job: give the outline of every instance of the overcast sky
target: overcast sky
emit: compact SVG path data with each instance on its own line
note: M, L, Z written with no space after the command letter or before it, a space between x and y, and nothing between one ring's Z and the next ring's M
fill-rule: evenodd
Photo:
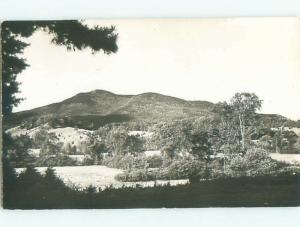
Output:
M30 66L18 76L18 80L22 83L20 96L27 98L14 111L26 110L64 100L78 93L99 89L107 90L119 94L137 94L145 92L154 92L174 96L188 100L227 101L237 92L246 91L255 93L264 100L262 113L277 113L295 119L300 119L300 20L295 18L251 18L241 19L219 19L137 20L85 21L91 25L115 25L119 34L118 45L120 50L115 54L105 55L101 52L92 55L90 50L72 52L63 47L56 46L50 43L51 37L43 32L37 32L27 40L32 45L25 50L24 55Z

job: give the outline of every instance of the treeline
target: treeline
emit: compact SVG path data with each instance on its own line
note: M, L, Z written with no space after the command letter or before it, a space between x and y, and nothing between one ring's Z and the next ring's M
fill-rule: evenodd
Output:
M18 122L20 124L21 128L30 129L41 126L46 124L53 128L66 127L70 127L83 129L90 130L95 130L105 125L113 123L122 123L130 121L131 117L127 115L123 114L112 114L104 116L96 115L83 115L63 116L52 114L51 115L35 116L30 117ZM16 126L18 125L13 125Z

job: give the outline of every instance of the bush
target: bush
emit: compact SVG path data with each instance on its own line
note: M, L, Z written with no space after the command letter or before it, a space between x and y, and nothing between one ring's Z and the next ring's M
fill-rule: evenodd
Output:
M294 165L290 166L285 166L279 169L276 173L277 176L289 176L296 175L300 173L300 166L298 165Z
M42 157L38 158L36 162L36 166L44 166L48 167L57 166L74 166L78 163L77 162L66 155L56 155L58 156Z
M134 182L139 181L162 180L171 180L184 179L188 179L192 182L196 182L202 179L208 179L209 175L208 167L206 163L197 160L189 159L179 159L173 161L169 166L160 168L149 169L145 168L141 169L134 169L128 170L123 173L116 176L115 179L121 181L130 181Z
M149 166L149 168L158 168L162 166L163 164L163 158L161 156L155 155L153 156L147 157L146 160Z
M83 160L82 165L88 166L89 165L93 165L94 163L94 159L87 155L86 154Z
M102 162L103 165L113 168L117 168L127 170L125 169L130 169L133 167L134 163L134 156L129 154L125 154L127 155L115 155L107 157L104 158Z
M224 163L224 159L213 159L215 160L211 160L211 162L209 164L209 178L214 179L224 178L226 176L225 172Z
M278 162L272 159L269 155L269 153L262 149L256 148L252 149L248 149L244 155L237 154L233 156L232 157L229 164L229 175L233 177L248 176L254 177L257 176L262 176L267 175L274 174L278 168L279 167Z
M156 180L156 176L157 172L156 170L142 169L134 169L130 171L126 171L123 173L119 174L115 176L115 179L119 181L128 182L147 181Z
M205 179L209 178L209 171L207 163L206 163L202 161L191 159L179 159L181 160L176 160L163 170L158 178L171 180L176 179L189 179L191 183L192 182L195 182L200 180L201 179Z
M84 192L89 193L96 193L97 192L97 188L91 185L90 185L84 189Z
M117 168L125 170L136 169L155 168L161 166L163 161L162 158L158 157L148 157L148 158L142 155L135 156L131 154L128 154L124 155L114 155L103 159L102 164L112 168Z

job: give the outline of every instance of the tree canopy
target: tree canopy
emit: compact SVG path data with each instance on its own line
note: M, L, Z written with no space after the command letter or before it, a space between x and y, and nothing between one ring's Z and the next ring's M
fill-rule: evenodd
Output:
M18 105L23 100L15 95L19 92L19 84L16 79L18 74L19 74L28 67L26 59L21 57L25 48L30 45L21 38L29 38L36 30L41 30L52 36L52 44L64 46L69 50L81 50L86 48L90 48L93 54L94 53L102 50L105 54L115 53L118 49L117 44L117 39L118 35L115 31L115 26L103 27L95 26L91 28L86 25L81 21L73 20L61 21L7 21L2 23L1 28L2 52L2 111L4 116L9 115L12 111L13 107Z
M245 152L245 141L247 132L255 123L257 112L261 108L262 102L254 93L247 93L236 93L232 98L229 103L225 102L216 104L215 110L220 116L221 122L220 127L223 131L226 138L223 138L225 144L232 143L237 144L238 141L242 147L242 151Z

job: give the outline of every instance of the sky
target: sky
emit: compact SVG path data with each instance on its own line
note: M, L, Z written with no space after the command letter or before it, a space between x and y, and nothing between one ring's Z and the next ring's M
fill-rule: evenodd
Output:
M30 45L23 54L30 66L18 76L21 92L18 96L26 99L13 111L26 110L60 101L82 92L87 92L97 89L101 89L120 94L138 94L146 92L155 92L190 100L204 100L213 102L228 101L237 92L254 92L263 102L262 113L273 113L280 114L295 120L300 119L300 18L248 18L218 19L168 19L112 20L86 20L87 25L115 25L119 34L118 43L119 49L117 53L109 55L99 52L93 55L89 49L81 51L67 51L66 47L51 45L51 36L40 31L26 40Z

